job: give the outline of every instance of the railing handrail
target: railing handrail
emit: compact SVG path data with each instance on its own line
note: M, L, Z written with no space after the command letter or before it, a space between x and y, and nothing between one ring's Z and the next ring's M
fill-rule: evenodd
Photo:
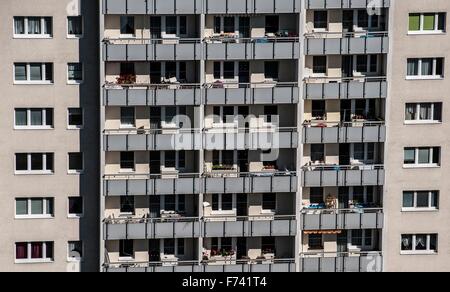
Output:
M151 83L153 84L147 83L142 83L124 84L120 84L112 82L110 83L106 83L102 86L107 89L120 89L138 87L143 87L147 89L167 89L167 87L171 86L175 86L180 87L176 89L194 89L198 88L198 89L202 88L202 87L201 83Z
M334 208L314 209L312 208L310 209L306 207L303 207L301 211L302 214L313 211L313 212L337 214L342 213L353 213L357 212L361 213L382 213L384 209L382 207L376 208L371 207L369 208L361 208L357 207L353 208Z
M345 257L357 255L362 256L374 256L372 255L382 256L382 251L356 251L354 252L300 252L299 254L301 258L316 257L324 258L328 256L332 256L335 255L335 257Z
M228 36L224 35L226 36L209 36L204 38L203 41L206 42L212 40L233 40L247 42L255 42L263 40L272 41L293 41L298 42L301 38L297 36L292 37L288 36L270 36L250 37L244 38L237 35L233 36L233 35Z
M201 43L202 39L201 38L181 37L156 38L150 38L144 37L146 38L120 37L106 37L103 39L103 43L116 45L115 41L120 43L125 42L132 42L137 43L135 42L140 42L143 44L153 44L160 43L166 41L176 41L181 44L186 43Z
M146 37L142 38L134 37L106 37L103 39L103 43L115 45L117 41L120 44L127 44L127 42L139 43L144 44L155 44L174 41L181 44L186 43L207 43L210 41L218 40L219 41L225 41L229 40L238 41L245 43L258 43L258 41L283 42L292 42L290 41L299 42L301 37L283 36L271 36L251 37L245 38L237 36L224 36L211 36L202 38L200 37L179 37L157 38L150 38Z
M297 131L297 127L284 127L268 126L266 127L250 127L246 128L238 127L228 127L200 128L176 128L154 129L125 128L121 129L105 129L104 132L105 135L114 135L137 134L160 134L164 131L177 131L177 133L170 133L166 135L182 134L189 133L193 134L198 133L223 134L251 133L260 133L264 134L266 130L274 130L274 132L284 133L285 132L292 133ZM209 133L213 131L220 131L216 133Z
M128 179L134 179L137 177L144 177L144 179L160 179L164 176L175 176L178 178L207 178L216 175L221 174L226 175L230 175L230 172L222 171L215 171L211 172L198 173L194 173L160 174L138 173L129 173L109 174L105 174L104 177L107 180L113 178L118 178L123 179L124 177ZM261 171L257 172L236 172L231 174L236 175L240 177L253 177L257 176L261 174L265 176L269 176L273 177L278 176L296 176L298 172L294 171L288 171L265 172Z
M311 122L306 122L306 120L303 124L303 127L321 128L322 126L333 127L355 127L355 124L362 124L362 126L380 126L385 125L385 121L384 120L374 121L356 121L352 122L332 121L318 121L317 120L317 125L314 125L314 121L315 123L316 121L312 120Z
M104 84L103 87L107 89L118 89L138 87L142 87L160 89L165 89L169 86L176 86L182 88L203 88L207 89L211 88L215 86L224 86L223 89L227 89L227 86L240 86L241 89L244 85L245 88L267 88L263 85L273 85L276 87L297 87L299 82L259 82L241 83L232 81L234 82L214 83L215 82L202 83L204 84L198 83L144 83L122 84L118 84L113 82ZM256 87L261 84L262 87ZM117 87L115 88L107 88L109 87ZM214 87L217 88L223 88L221 87ZM252 86L257 86L253 87Z
M304 165L301 170L312 171L335 171L356 170L383 170L384 168L384 164L366 164L344 165L340 165L336 164L336 165L331 164L327 165L326 164L322 165ZM369 169L355 169L357 168L371 168Z
M313 39L317 37L315 36L319 36L320 39L322 35L329 36L339 36L337 37L330 37L333 38L342 38L361 37L383 36L384 37L389 35L389 31L372 31L350 32L342 32L318 31L316 32L306 32L303 36L307 39Z
M364 80L366 82L373 82L386 81L388 77L384 76L364 76L344 77L338 77L322 76L324 77L308 76L310 77L305 77L304 80L307 84L308 83L313 80L322 80L326 81L333 80L339 81L337 83L343 82Z
M207 223L214 222L224 222L247 221L264 221L291 220L291 221L296 219L296 215L281 215L259 214L261 215L243 216L215 216L193 217L186 217L160 218L162 217L154 218L150 218L146 216L140 217L126 217L106 218L102 221L106 224L149 224L156 223L197 222ZM251 220L254 219L264 219L266 218L271 218L264 220ZM230 218L235 219L234 221L225 220Z

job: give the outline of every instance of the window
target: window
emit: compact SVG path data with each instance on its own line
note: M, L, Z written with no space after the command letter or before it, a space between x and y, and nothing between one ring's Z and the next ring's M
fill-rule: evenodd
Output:
M68 111L68 128L71 129L79 129L83 127L83 110L80 108L69 108Z
M134 156L134 152L121 152L120 155L120 170L123 171L134 171L135 165Z
M83 64L81 63L68 63L68 83L73 84L81 83L83 80Z
M53 128L53 109L49 108L16 108L15 111L15 120L14 118L15 129L49 129Z
M84 169L83 153L68 153L68 162L69 160L68 171L70 173L82 173Z
M235 75L235 63L233 62L223 62L223 78L226 79L234 79Z
M185 239L176 239L177 249L177 255L180 256L184 255L185 253Z
M356 71L362 73L376 73L378 70L378 56L376 55L360 55L356 56Z
M403 211L426 210L426 209L433 210L437 210L439 207L439 191L404 191L403 194L403 202L402 209Z
M278 117L279 117L278 110L278 106L264 106L264 119L266 123L271 123L276 122Z
M163 151L161 152L162 156L162 165L166 168L184 169L186 166L186 152L184 151Z
M213 194L212 197L212 210L215 211L232 211L233 209L234 204L235 200L235 195L233 194Z
M442 122L442 105L441 101L436 103L407 103L405 111L405 123L425 123L429 122L434 123L438 123Z
M276 250L275 238L273 237L262 237L261 242L261 248L262 254L274 254L276 253L275 249Z
M314 162L319 163L323 163L325 160L325 145L323 144L311 144L311 161Z
M83 34L83 20L82 16L68 16L67 20L68 26L68 36L71 37L81 37Z
M54 162L53 164L54 154L52 153L15 153L15 174L52 174L53 172Z
M213 152L213 167L216 166L225 166L231 168L232 168L235 163L235 152L232 150L227 150L219 151L221 150L216 150L214 151Z
M219 16L215 16L214 19L214 33L216 34L220 34L221 32L221 17Z
M322 234L309 234L308 237L308 249L311 250L320 250L324 249L323 244L322 238Z
M177 17L175 16L168 16L164 19L166 19L166 34L170 34L175 35L177 34Z
M16 206L16 213L15 218L19 219L23 218L28 219L49 218L53 218L54 214L54 198L18 198L15 200Z
M274 211L276 210L276 194L274 193L267 193L262 195L262 206L263 210L267 210Z
M438 235L436 234L403 234L401 237L401 254L433 254L437 253Z
M275 61L266 61L264 64L264 75L265 79L269 79L278 80L279 76L279 63Z
M327 70L327 57L325 56L313 56L313 74L326 74Z
M79 218L83 216L84 211L83 202L83 198L81 197L69 197L68 200L68 217L71 218Z
M443 73L444 58L411 58L407 60L407 79L436 79L443 78L444 71Z
M128 128L132 128L135 127L135 108L133 107L121 107L120 110L121 110L120 125L122 127Z
M135 20L133 16L121 16L120 19L120 33L121 35L132 36L135 34Z
M49 84L53 82L53 63L14 63L14 80L16 84Z
M312 100L312 115L313 119L320 120L321 120L325 119L326 113L326 102L323 100Z
M133 196L121 196L120 199L120 213L125 214L134 214L135 212L135 200Z
M15 244L15 263L30 263L51 262L54 260L53 256L53 248L54 242L20 242Z
M315 11L314 12L314 29L327 29L328 25L328 11L324 10L317 10Z
M233 17L224 17L224 33L235 33L235 18Z
M446 13L410 13L409 16L409 33L415 34L430 33L442 33L446 31Z
M415 148L411 147L404 148L404 167L436 167L440 166L440 147L419 147Z
M68 244L68 260L71 261L78 261L82 260L83 256L83 242L81 241L69 241Z
M132 240L120 240L119 243L119 258L124 259L132 259L134 256L134 241Z
M48 38L52 37L52 17L14 17L14 38Z
M274 34L279 32L279 16L277 15L267 15L265 19L265 27L266 33L272 33Z

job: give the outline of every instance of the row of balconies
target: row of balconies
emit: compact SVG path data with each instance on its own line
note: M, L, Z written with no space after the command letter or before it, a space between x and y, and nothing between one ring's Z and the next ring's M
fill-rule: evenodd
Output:
M199 263L198 261L186 262L182 262L175 265L168 266L161 262L157 263L152 262L146 263L127 264L117 263L105 264L103 268L104 272L221 272L236 273L251 272L255 273L276 272L296 272L296 266L294 259L281 260L273 260L270 264L266 261L258 261L238 260L231 262L226 262L212 265L207 263ZM319 254L315 255L308 254L304 257L300 258L300 270L297 272L382 272L382 256L380 252L370 252L358 255L354 254L340 254L336 256L331 255L325 256Z
M203 14L245 14L298 13L301 11L301 5L305 5L305 9L349 9L372 8L386 8L390 6L390 0L373 1L361 0L305 0L304 4L301 0L286 0L282 1L270 0L168 0L103 0L103 14Z
M105 40L103 47L103 61L163 61L186 60L241 60L298 59L300 55L300 44L298 38L278 38L268 39L264 38L244 39L233 39L233 42L203 42L199 39L156 40L148 39L111 39ZM321 38L319 34L315 33L307 36L305 40L305 55L340 55L363 54L388 54L389 46L387 33L371 33L356 37Z
M104 87L104 106L143 106L198 105L202 104L215 105L231 104L235 105L252 104L295 104L299 102L300 91L297 83L275 83L270 86L259 84L249 84L245 83L234 86L220 85L180 84L171 86L143 84L125 85L108 85ZM387 98L387 83L384 77L377 78L340 78L326 79L312 78L305 81L303 99L360 99Z
M175 178L163 178L159 175L105 175L104 180L103 196L135 196L177 194L220 193L274 193L297 192L298 188L298 178L296 172L278 172L276 173L238 173L234 175L227 174L220 176L219 172L214 175L179 175ZM324 187L347 186L384 186L384 169L382 165L360 166L336 166L326 167L306 167L301 172L301 187Z

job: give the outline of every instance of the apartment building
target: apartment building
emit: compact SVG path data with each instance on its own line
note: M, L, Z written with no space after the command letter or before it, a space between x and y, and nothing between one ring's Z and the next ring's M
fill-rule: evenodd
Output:
M2 168L0 172L1 219L0 230L0 271L98 271L99 254L98 221L99 201L99 148L98 31L98 3L90 0L75 1L69 0L15 0L0 3L0 41L2 45L0 76L2 87L2 105L0 109L0 143L2 147L0 158Z

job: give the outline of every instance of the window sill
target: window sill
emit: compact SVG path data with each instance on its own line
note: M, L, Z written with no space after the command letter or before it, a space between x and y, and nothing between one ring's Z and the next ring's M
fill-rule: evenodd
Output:
M400 254L403 255L438 255L438 252L434 251L401 251Z
M67 85L81 85L85 82L82 80L78 80L80 81L67 81Z
M69 219L80 219L84 217L84 215L82 214L70 214L66 217Z
M69 126L68 125L67 130L80 130L84 128L84 126Z
M422 81L429 80L442 80L445 78L442 76L408 76L407 75L406 80L412 80L410 81L419 80L424 80Z
M17 220L29 220L34 219L32 220L41 219L47 219L45 220L51 219L55 219L55 217L50 215L16 215L15 218Z
M134 174L135 172L135 170L133 169L120 169L119 172L120 173L130 174Z
M414 169L431 168L440 168L440 165L433 164L425 165L427 164L420 165L422 164L415 164L413 165L403 165L403 168L406 169Z
M78 170L73 171L75 170L70 170L66 173L69 175L80 175L84 174L84 170L76 171Z
M79 263L84 262L84 259L82 258L67 258L67 262L70 263Z
M52 35L38 34L34 35L22 34L14 34L13 37L13 39L53 39L53 37Z
M55 173L52 171L15 171L14 175L52 175Z
M406 213L418 213L423 212L430 213L434 213L439 211L439 209L435 208L403 208L402 207L401 212Z
M407 125L435 125L442 124L442 121L424 120L417 120L413 121L405 121L404 124Z
M79 35L73 35L69 34L65 37L68 39L80 39L84 38L84 35L83 34Z
M25 130L54 130L54 127L42 126L14 126L14 130L24 131Z
M17 260L16 258L15 263L16 264L39 264L48 263L52 263L55 261L51 259L23 259Z
M55 84L51 81L14 81L13 84L16 85L52 85Z
M119 257L118 261L121 262L125 262L134 261L134 258L132 257Z
M446 32L444 31L408 31L407 35L413 36L416 35L446 35Z

